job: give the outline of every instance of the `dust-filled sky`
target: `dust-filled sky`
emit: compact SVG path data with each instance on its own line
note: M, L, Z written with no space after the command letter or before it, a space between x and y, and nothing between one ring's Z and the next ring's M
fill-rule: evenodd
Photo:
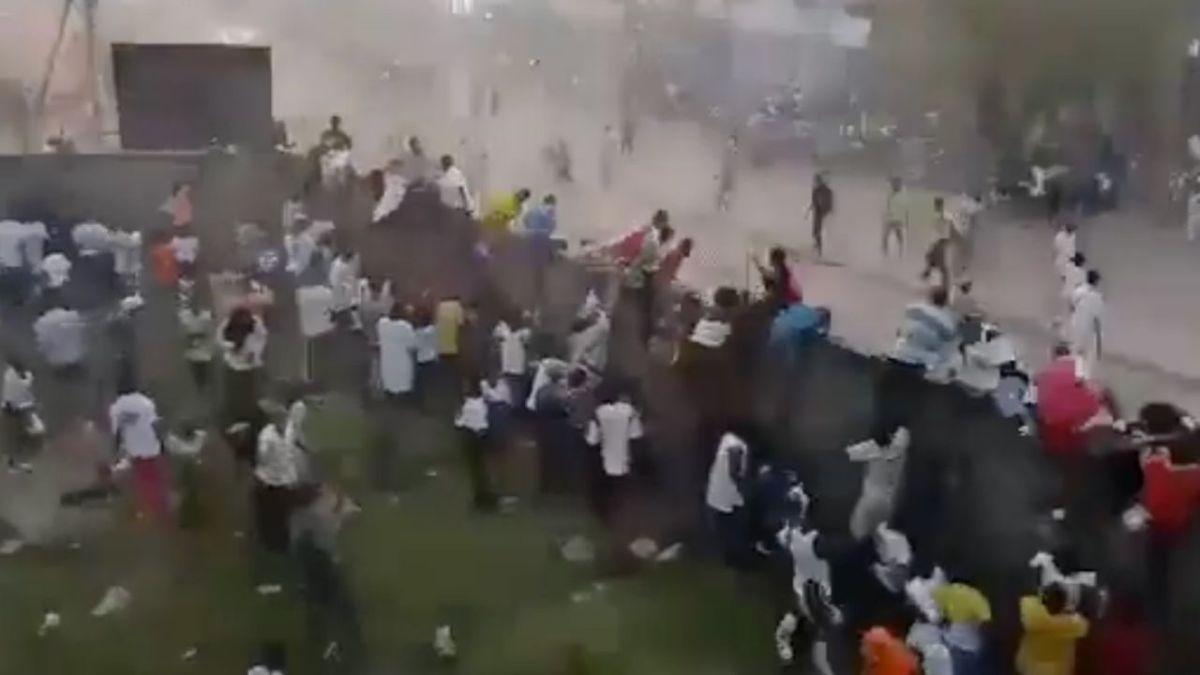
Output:
M503 54L503 47L492 54L469 36L478 30L489 3L476 0L474 20L451 17L449 0L99 0L97 23L101 74L100 83L106 127L114 125L107 65L108 45L117 42L170 43L239 43L271 46L273 53L275 112L302 138L313 135L330 113L339 111L354 126L371 135L391 136L382 106L394 95L408 94L403 115L423 117L446 105L448 72L457 67L478 72L478 63L510 63L519 58ZM20 83L31 100L45 74L62 6L54 0L0 0L0 80ZM77 98L86 81L82 13L72 14L50 86L49 126L72 125L80 114ZM575 20L612 22L621 16L616 11L605 14L592 12ZM576 2L617 7L606 0L567 0Z
M508 91L538 80L538 87L564 87L586 107L604 112L615 104L616 83L631 46L623 35L621 3L614 0L309 0L96 0L102 130L111 132L116 125L107 58L111 42L173 43L248 43L272 47L275 115L287 122L293 136L303 141L313 138L330 114L337 112L374 145L386 145L405 135L407 126L440 123L455 116L471 93L496 84ZM62 6L58 0L0 0L0 108L20 83L27 101L33 99L46 70ZM87 90L82 12L73 13L55 66L42 132L86 128L87 111L79 93ZM756 33L763 26L794 26L799 15L792 0L742 0L730 14L719 0L704 0L696 6L700 15L718 19L727 17ZM662 45L671 36L686 45L692 38L664 35L675 31L671 21L658 20L650 39ZM697 49L697 55L676 58L694 63L692 80L705 80L710 56ZM768 71L761 53L755 52L739 77ZM794 67L769 58L777 80ZM452 17L450 7L471 6L473 18ZM73 134L82 149L90 149L83 130ZM531 76L529 61L537 58L537 77ZM651 3L660 9L672 4L661 0ZM0 127L0 145L6 145L3 131ZM494 22L482 18L494 12Z

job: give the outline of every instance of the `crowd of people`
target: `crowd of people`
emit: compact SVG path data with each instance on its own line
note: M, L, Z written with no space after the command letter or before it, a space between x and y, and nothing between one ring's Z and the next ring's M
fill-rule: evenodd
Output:
M352 658L359 640L353 601L338 570L335 533L357 506L322 471L321 458L305 437L312 393L334 387L330 366L345 352L370 354L360 372L351 373L351 392L382 418L410 410L441 419L458 434L470 487L469 508L491 514L505 503L504 487L492 467L524 437L535 441L539 492L582 496L602 528L615 532L657 473L655 401L647 381L666 376L683 381L693 420L683 464L698 532L696 549L740 570L764 570L781 581L775 645L784 666L873 675L976 675L1008 662L1021 675L1072 675L1077 658L1097 675L1149 674L1149 646L1121 643L1167 602L1170 562L1200 503L1195 427L1187 415L1164 403L1146 406L1128 423L1097 382L1103 302L1099 275L1077 250L1073 224L1065 223L1055 238L1056 270L1063 282L1062 344L1042 371L1029 373L1011 341L974 301L968 277L971 226L952 222L978 213L970 204L949 215L940 197L933 204L939 234L927 257L928 297L908 307L894 349L882 357L871 428L845 450L845 461L862 466L858 497L844 523L832 529L812 516L824 508L813 482L776 450L778 436L751 409L762 367L803 369L806 357L829 332L833 316L806 295L784 247L770 249L755 292L724 287L704 295L678 285L677 274L694 249L662 209L618 239L571 252L558 234L558 197L521 188L486 195L474 191L451 155L430 163L418 138L409 139L404 155L362 181L375 206L364 236L345 210L314 217L309 212L329 208L322 194L359 189L350 159L353 143L336 116L310 158L311 170L296 194L281 204L280 225L247 223L238 228L236 260L219 260L202 250L189 183L177 184L164 206L161 228L128 233L83 221L58 242L39 223L0 222L0 288L8 305L36 307L36 353L55 378L86 378L87 328L99 306L119 349L117 386L103 418L116 448L99 480L110 491L128 474L139 519L192 526L204 517L194 460L216 442L227 445L252 486L248 500L255 536L265 558L297 562L322 623L327 657ZM902 492L929 486L909 459L922 452L916 393L927 382L957 388L1041 443L1063 479L1062 498L1050 515L1059 528L1030 563L1029 582L1016 610L1024 634L1014 655L1002 654L989 638L995 602L966 571L940 560L897 515ZM447 267L481 270L466 287L402 286L387 267L363 268L370 228L394 228L401 205L427 199L455 246ZM148 301L170 308L193 394L217 411L205 424L160 407L139 370L132 322ZM1148 541L1149 591L1119 589L1073 560L1073 529L1112 515ZM2 379L9 467L26 472L44 433L31 368L11 353ZM893 180L883 217L882 253L906 243L913 204L902 183ZM269 374L267 357L279 332L299 335L305 356L283 384ZM827 177L818 174L812 192L812 234L818 255L835 201ZM565 332L553 328L551 305L567 293L556 280L566 270L586 276ZM731 137L718 205L725 208L732 193L736 139ZM1086 493L1098 465L1112 487L1099 510ZM504 291L498 277L513 270L528 277L526 297ZM268 571L259 578L260 593L278 592L279 580ZM649 369L632 367L630 353L653 356ZM273 648L265 668L283 669ZM812 656L796 657L806 636Z

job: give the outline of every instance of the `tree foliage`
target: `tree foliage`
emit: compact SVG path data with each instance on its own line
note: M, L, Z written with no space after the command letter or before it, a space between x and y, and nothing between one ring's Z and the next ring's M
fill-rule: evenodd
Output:
M1180 31L1186 24L1188 0L933 0L941 10L956 19L967 37L968 53L964 54L978 77L997 77L1008 90L1036 99L1069 99L1096 95L1101 92L1121 91L1160 79L1164 67L1182 54L1184 41Z

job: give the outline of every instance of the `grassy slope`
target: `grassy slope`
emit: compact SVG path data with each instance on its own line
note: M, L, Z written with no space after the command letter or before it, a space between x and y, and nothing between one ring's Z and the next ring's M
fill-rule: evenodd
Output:
M372 672L516 674L564 673L573 644L581 646L593 673L767 673L770 661L769 614L748 583L711 567L682 562L606 583L605 589L578 603L570 597L593 586L592 570L559 561L556 543L588 526L579 513L521 508L514 515L485 517L470 515L448 434L429 423L430 442L400 442L418 448L397 465L407 478L397 500L355 488L367 478L362 452L367 436L361 415L346 406L330 405L316 415L311 433L329 471L360 495L364 511L343 534L344 563L358 598ZM23 551L0 562L0 630L6 637L0 652L0 674L73 673L128 675L171 673L240 674L259 640L270 637L288 640L296 658L305 653L303 612L292 593L265 599L254 594L248 541L233 534L244 524L242 488L220 462L209 462L208 486L225 497L201 533L161 535L128 520L81 543L82 547ZM109 585L124 584L134 593L134 604L121 615L96 620L87 613ZM435 662L428 647L435 626L452 623L462 653L454 669ZM44 611L57 611L63 616L63 628L42 639L35 632ZM187 664L179 657L191 646L199 655ZM425 477L425 468L441 465L437 477ZM326 672L314 667L298 667L293 672Z

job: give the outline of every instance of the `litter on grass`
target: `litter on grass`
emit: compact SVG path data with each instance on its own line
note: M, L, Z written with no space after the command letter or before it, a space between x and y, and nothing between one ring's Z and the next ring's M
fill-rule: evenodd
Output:
M581 535L577 535L564 543L560 550L560 554L565 561L578 564L592 562L595 558L595 547L593 543L585 537Z
M92 609L91 613L93 617L104 617L121 611L127 608L132 600L132 595L126 588L119 586L113 586L108 588L104 595L97 605Z
M629 544L629 550L632 555L640 560L648 560L656 555L659 550L657 542L647 537L640 537Z
M448 625L441 625L435 631L433 645L435 652L440 658L447 659L451 659L457 657L457 647L454 640L451 627Z
M61 625L61 616L55 612L47 612L44 616L37 633L39 637L44 636L53 630L58 629Z
M666 562L670 562L678 560L682 552L683 548L682 542L678 542L661 550L655 558L655 561L661 563Z

